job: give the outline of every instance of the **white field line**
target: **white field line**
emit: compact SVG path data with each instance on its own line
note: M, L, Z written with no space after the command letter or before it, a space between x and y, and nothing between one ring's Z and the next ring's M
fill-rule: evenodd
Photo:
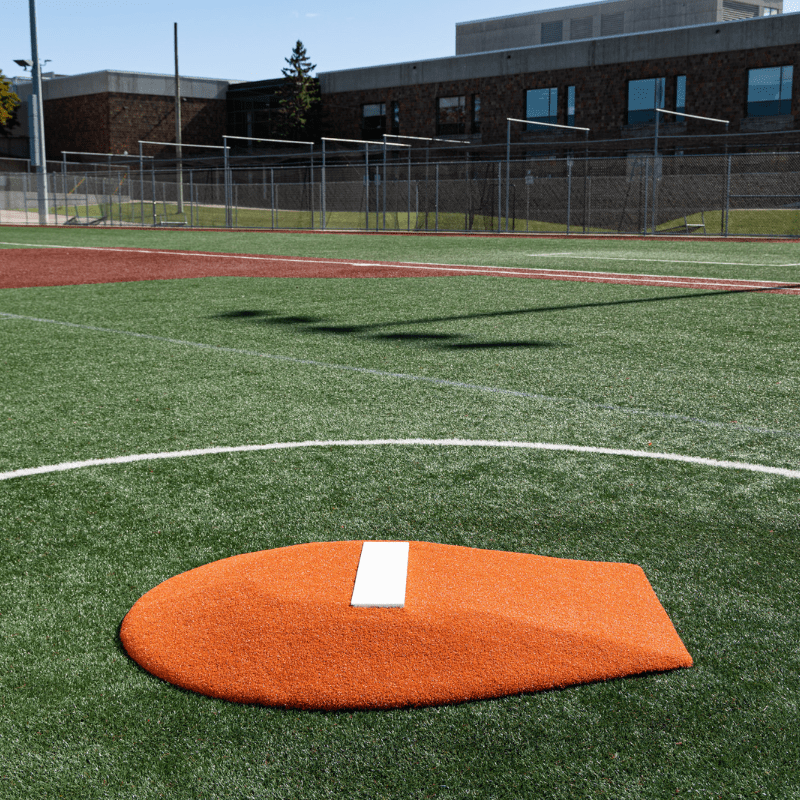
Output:
M584 407L628 415L648 417L727 430L736 429L761 434L795 438L799 434L790 431L715 421L680 414L621 406L610 403L597 403L573 397L559 396L468 383L430 376L420 375L306 359L245 349L222 346L143 333L50 319L0 312L0 320L17 320L62 326L86 331L124 336L169 344L196 348L213 352L248 356L280 362L386 378L416 382L458 389L534 400L542 402L578 404Z
M401 263L363 262L343 260L221 253L217 254L186 251L80 246L27 244L23 243L0 242L0 245L20 246L47 249L53 248L187 257L315 264L329 264L338 266L377 267L388 269L411 269L425 271L487 274L521 277L529 277L533 274L544 273L553 276L578 277L587 282L603 282L603 276L623 278L630 282L647 279L651 283L655 282L673 285L701 281L706 286L717 288L754 288L787 285L788 281L773 281L753 279L723 279L700 277L647 275L609 272L589 272L535 268L513 269L487 265L477 266L457 266L434 263L405 262ZM763 265L748 264L743 262L706 262L652 259L600 258L600 260L659 261L665 263L690 263L733 266L762 266L787 267L800 266L795 264ZM589 256L570 256L570 258L595 259ZM544 256L557 254L538 254Z
M569 253L530 253L529 257L567 257L571 259L582 260L613 261L628 261L658 263L679 263L709 265L736 266L747 266L798 267L800 263L778 264L755 264L747 262L726 262L669 259L662 259L630 257L598 256L567 254Z
M14 470L0 473L0 481L43 474L68 471L84 468L220 454L329 447L406 446L470 447L519 449L577 453L650 459L677 462L709 467L774 475L794 479L800 479L800 469L796 470L737 461L728 461L669 453L552 443L490 440L412 438L408 439L323 440L295 442L285 442L227 447L217 447L166 452L150 453L68 462Z

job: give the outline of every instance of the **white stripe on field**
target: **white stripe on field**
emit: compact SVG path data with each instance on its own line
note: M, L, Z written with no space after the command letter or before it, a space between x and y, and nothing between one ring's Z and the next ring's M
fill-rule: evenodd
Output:
M412 438L407 439L327 440L318 440L207 448L167 452L137 454L99 459L94 459L19 469L0 473L0 481L29 476L74 470L82 468L220 454L325 447L356 447L389 445L402 446L481 447L555 451L640 458L678 462L710 467L776 475L793 479L800 479L800 469L791 469L734 461L721 460L670 453L551 443L490 440Z
M376 267L391 269L411 269L435 271L484 273L488 271L501 275L528 276L537 272L570 272L566 270L553 270L530 268L515 269L486 265L462 266L437 263L404 262L400 263L364 262L306 257L288 257L269 255L255 255L148 249L58 245L0 242L1 245L50 249L66 249L176 256L188 257L317 264L330 264L339 266ZM742 262L683 261L674 259L645 259L621 257L603 257L570 255L569 258L591 260L614 260L671 263L692 263L708 265L794 267L800 264L753 264ZM668 280L700 280L708 282L724 280L735 281L740 279L721 279L697 277L641 275L622 273L603 272L602 275L616 275L629 278L653 277ZM563 257L564 254L550 253L528 254L532 257ZM765 281L746 279L756 283L784 285L785 281Z
M631 257L599 256L570 254L562 253L529 253L529 257L567 257L571 259L607 261L628 261L658 263L685 263L709 265L736 266L749 266L795 267L800 265L795 263L787 264L755 264L747 262L726 262L668 259L662 259Z
M197 348L215 352L249 356L281 362L427 384L547 402L564 403L575 403L591 408L636 416L645 416L724 429L737 429L762 434L795 438L798 434L792 431L713 421L681 414L626 407L608 403L598 403L572 397L558 396L468 383L441 378L305 359L239 348L235 348L130 331L29 316L0 312L0 319L28 321L62 326L82 330L126 336L165 343Z

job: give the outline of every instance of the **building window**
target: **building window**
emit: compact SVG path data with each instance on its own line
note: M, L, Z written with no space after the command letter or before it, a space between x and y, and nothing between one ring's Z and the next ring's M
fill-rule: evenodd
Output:
M448 97L438 98L437 113L437 135L456 135L465 133L466 125L466 111L465 96L458 96L456 97Z
M472 108L471 129L471 133L475 134L480 133L481 119L481 102L480 95L476 94L472 96Z
M395 100L391 105L391 134L395 135L399 135L400 131L400 118L399 103Z
M567 91L567 126L575 126L575 109L576 105L575 98L575 86L568 86Z
M757 17L759 14L759 6L748 3L739 2L736 0L723 0L723 12L722 17L723 21L728 21L745 19Z
M779 15L780 11L778 8L764 7L763 11L765 16Z
M601 14L601 36L608 36L624 34L624 12L619 12L610 14Z
M557 21L547 22L541 24L541 43L544 44L561 42L563 38L563 23L562 19Z
M386 107L385 103L372 103L362 105L362 136L366 139L380 139L386 131Z
M786 115L791 114L791 105L793 70L793 66L784 66L771 68L751 69L748 73L748 86L747 113L748 117L761 116Z
M676 95L675 110L680 113L686 113L686 75L676 76Z
M578 40L592 37L593 29L593 17L589 16L582 18L577 18L570 20L570 40Z
M554 87L549 88L528 90L526 94L526 119L542 123L556 124L557 120L557 108L558 90ZM531 132L542 131L541 127L537 125L529 125L527 129Z
M628 96L628 125L655 123L655 107L663 107L665 84L665 77L629 81Z

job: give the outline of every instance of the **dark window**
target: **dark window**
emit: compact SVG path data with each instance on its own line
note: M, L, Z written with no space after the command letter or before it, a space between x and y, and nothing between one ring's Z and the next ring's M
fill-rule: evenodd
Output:
M476 94L472 96L472 109L471 130L471 134L480 133L481 119L481 96Z
M555 124L557 120L557 106L558 90L554 87L549 88L528 90L526 94L526 119L542 123ZM543 132L543 127L536 125L530 125L527 129L531 132Z
M453 135L464 134L466 131L466 109L465 96L458 96L456 97L446 97L438 98L437 105L437 135Z
M758 116L786 115L791 114L791 105L793 70L793 66L784 66L749 70L748 81L747 115L751 117Z
M391 133L394 135L399 135L400 131L400 116L399 103L395 101L391 105Z
M676 76L676 90L675 111L682 113L686 113L686 75Z
M646 124L655 122L655 107L663 108L665 84L665 77L640 80L629 81L628 100L628 124Z
M563 38L563 21L560 20L541 24L541 43L543 44L560 42Z
M759 16L759 7L750 3L737 2L739 0L723 0L722 21L728 21L752 18Z
M592 37L593 27L593 17L588 17L571 19L570 24L570 40L578 40Z
M380 139L386 131L386 107L384 103L371 103L362 106L362 136L366 139Z
M624 11L610 14L601 14L601 36L619 35L624 33Z
M575 86L568 86L567 91L567 126L575 126L576 95Z

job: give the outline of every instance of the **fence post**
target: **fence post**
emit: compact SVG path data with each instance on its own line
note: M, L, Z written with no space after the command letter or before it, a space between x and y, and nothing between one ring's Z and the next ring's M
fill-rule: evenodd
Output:
M498 213L497 222L498 232L502 231L502 161L498 161Z
M411 147L408 150L408 168L407 185L408 183L407 192L407 229L409 233L411 229L410 223L411 211Z
M28 225L28 202L27 195L28 173L23 173L23 194L25 213L25 224Z
M194 227L194 197L193 174L193 169L189 169L189 185L190 195L189 199L190 211L190 227Z
M85 175L86 182L85 180L85 199L86 219L88 224L89 218L89 175L87 172Z
M322 145L321 190L321 196L322 230L326 230L326 150L325 141L323 138Z
M724 234L727 238L729 234L729 221L730 199L731 169L732 155L728 154L727 159L726 182L725 205Z
M570 233L571 211L571 191L572 169L572 157L568 155L567 162L567 219L566 232L568 236Z
M270 168L270 183L271 205L271 226L274 231L275 228L275 195L274 172L274 168ZM323 204L323 230L324 228L324 202ZM323 182L324 180L324 167L323 169Z
M435 232L438 232L439 226L439 163L437 162L435 166Z

